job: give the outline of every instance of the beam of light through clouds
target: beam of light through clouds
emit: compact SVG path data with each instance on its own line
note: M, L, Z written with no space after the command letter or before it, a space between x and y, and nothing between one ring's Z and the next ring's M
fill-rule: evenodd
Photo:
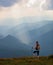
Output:
M41 1L40 6L40 10L43 10L43 6L47 5L46 4L46 0L39 0Z
M33 6L34 2L37 2L37 0L36 0L29 0L27 4L26 3L27 7L31 7L32 4Z
M45 0L29 0L27 4L27 7L31 7L35 4L36 4L40 5L38 6L40 10L42 10L47 7L47 1Z

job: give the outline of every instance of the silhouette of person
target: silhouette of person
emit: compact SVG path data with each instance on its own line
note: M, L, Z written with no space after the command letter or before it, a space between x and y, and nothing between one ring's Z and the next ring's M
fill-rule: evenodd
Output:
M36 41L35 48L34 46L35 51L33 51L33 55L37 53L38 58L39 57L40 45L38 41Z

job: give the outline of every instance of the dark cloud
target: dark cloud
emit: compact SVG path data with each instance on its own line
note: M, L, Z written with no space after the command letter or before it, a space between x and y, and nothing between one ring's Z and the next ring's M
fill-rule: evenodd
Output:
M53 11L53 0L51 0L51 7L50 7Z
M53 10L53 0L50 0L50 4L48 5L48 9L51 10Z
M0 0L0 6L7 7L8 7L20 1L21 0Z

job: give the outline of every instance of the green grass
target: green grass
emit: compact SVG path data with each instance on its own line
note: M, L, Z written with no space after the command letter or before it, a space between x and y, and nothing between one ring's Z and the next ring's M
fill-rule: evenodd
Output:
M36 57L25 57L21 58L11 58L7 59L7 58L0 59L0 65L53 65L53 58L51 57L40 57L39 59Z

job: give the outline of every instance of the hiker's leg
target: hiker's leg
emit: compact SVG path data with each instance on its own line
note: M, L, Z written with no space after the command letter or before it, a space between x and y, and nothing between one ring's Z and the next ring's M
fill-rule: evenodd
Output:
M39 49L37 52L37 56L39 56Z
M39 49L37 52L37 56L39 59Z
M33 54L34 57L36 52L36 51L34 51Z
M35 53L36 53L36 51L32 52Z

